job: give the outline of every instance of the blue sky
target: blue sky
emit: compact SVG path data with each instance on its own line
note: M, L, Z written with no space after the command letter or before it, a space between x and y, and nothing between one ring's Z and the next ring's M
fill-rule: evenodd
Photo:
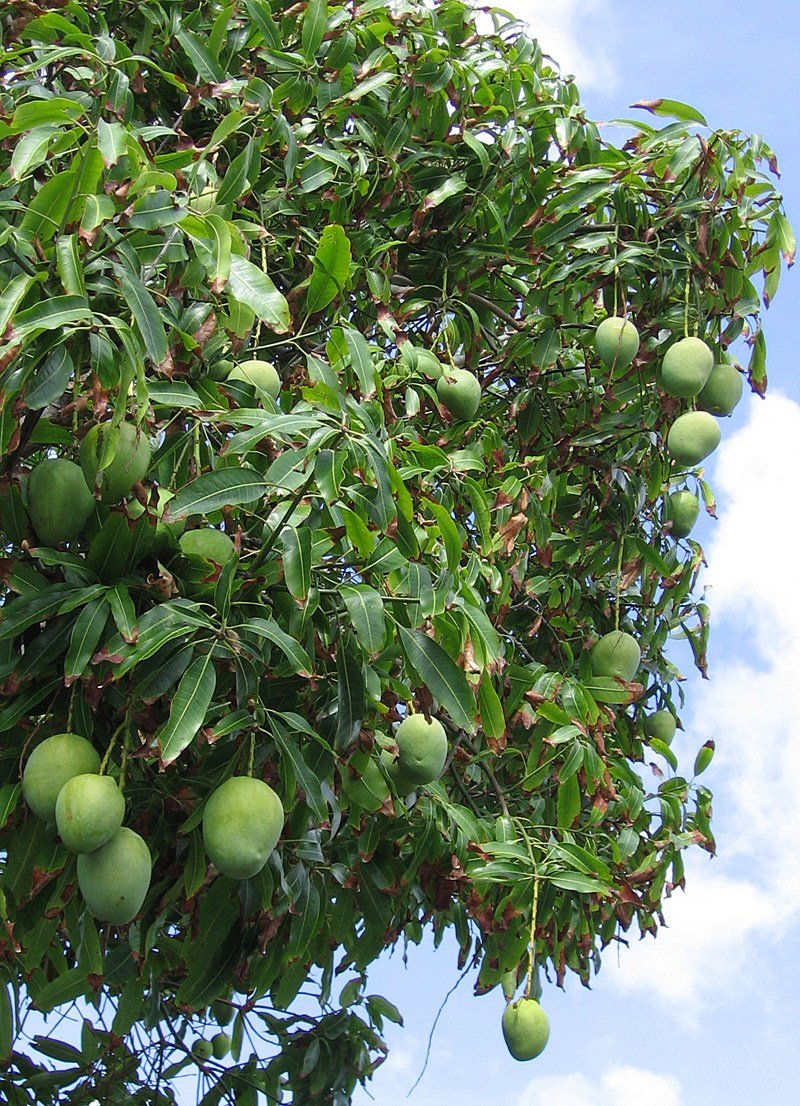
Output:
M797 1101L795 1065L800 1009L800 972L796 950L800 929L800 867L796 846L800 825L796 798L800 776L800 593L797 582L797 474L800 469L800 397L794 321L800 314L800 285L794 271L788 275L766 319L771 393L765 402L748 395L725 427L724 442L706 471L719 499L719 522L705 524L701 536L710 566L705 576L713 618L709 684L689 676L688 704L675 749L688 760L708 737L717 742L717 757L706 778L713 790L719 856L711 862L703 853L690 865L687 892L668 903L666 931L617 954L610 949L591 993L570 980L565 993L547 984L543 1000L551 1020L551 1043L539 1060L519 1065L507 1055L500 1032L501 994L474 998L468 978L449 1000L439 1023L427 1072L410 1099L405 1096L419 1073L433 1018L457 975L453 946L409 950L407 968L399 952L371 972L371 988L399 1003L407 1024L388 1034L393 1053L370 1087L379 1106L453 1106L490 1101L496 1106L743 1106L761 1102L779 1106ZM800 146L797 123L800 94L800 4L783 0L756 7L744 0L674 0L657 6L629 0L507 0L506 7L527 18L545 48L576 78L591 116L598 119L631 116L631 103L663 96L688 102L703 110L711 125L761 132L778 153L789 217L800 226ZM371 1100L361 1091L354 1100L362 1106Z

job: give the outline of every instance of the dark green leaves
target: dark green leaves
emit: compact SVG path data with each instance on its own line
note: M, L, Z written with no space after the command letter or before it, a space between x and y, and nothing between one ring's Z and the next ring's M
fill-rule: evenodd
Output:
M309 314L320 311L331 303L334 298L341 293L348 279L351 256L351 248L350 243L342 227L337 225L328 225L323 231L313 261L313 270L306 295L306 308Z
M130 310L149 356L155 364L160 364L167 356L167 339L164 324L153 297L138 277L120 266L117 273L123 295Z
M254 503L265 494L264 478L255 470L231 467L217 470L199 477L181 489L169 503L169 517L175 519L186 517L193 514L208 514L224 507Z
M203 724L216 687L216 675L211 653L206 653L195 658L181 679L172 702L168 721L157 735L160 743L162 763L166 766L173 762L189 744Z
M456 725L471 732L475 729L475 697L463 671L458 667L443 647L423 633L398 626L399 635L406 658L422 682L448 713Z
M228 292L236 300L248 307L276 333L284 333L290 329L291 321L288 304L286 300L263 270L240 256L232 256L228 286Z
M335 743L336 750L343 750L349 748L358 736L364 716L366 706L364 677L358 653L352 643L344 639L337 649L336 667L337 675L337 723Z

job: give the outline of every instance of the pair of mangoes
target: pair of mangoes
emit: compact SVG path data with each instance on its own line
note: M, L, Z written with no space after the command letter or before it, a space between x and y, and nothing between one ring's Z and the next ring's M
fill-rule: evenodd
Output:
M124 797L113 778L100 774L100 757L91 743L79 735L65 732L49 737L34 749L26 763L22 783L23 795L33 812L58 832L67 848L78 854L77 870L79 887L90 913L99 920L122 926L132 921L141 908L150 884L152 864L148 847L140 836L122 824L125 811Z
M31 472L28 482L27 493L30 518L40 542L47 546L55 546L74 539L80 534L94 506L93 490L97 488L102 503L115 503L128 495L134 485L145 477L150 466L152 451L146 435L136 426L123 422L116 426L109 423L92 425L80 446L80 466L65 458L48 458L36 465Z

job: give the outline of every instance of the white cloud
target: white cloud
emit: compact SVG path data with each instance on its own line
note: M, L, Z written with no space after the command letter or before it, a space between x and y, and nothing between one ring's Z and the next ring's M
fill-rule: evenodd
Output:
M554 58L563 73L574 75L580 88L595 88L608 91L618 83L618 73L613 56L617 35L612 3L607 0L507 0L502 6L526 21L545 52Z
M612 1066L605 1070L597 1079L591 1080L581 1073L564 1076L548 1076L534 1079L517 1099L516 1106L595 1106L599 1103L613 1102L617 1106L640 1106L643 1102L651 1106L681 1106L682 1100L680 1084L673 1078L630 1066Z
M800 776L800 588L797 584L798 524L792 485L800 468L800 405L777 394L763 403L752 399L748 424L733 434L725 435L711 479L720 500L719 518L705 547L710 567L704 575L712 616L710 682L695 682L689 691L689 708L684 715L685 734L675 743L682 761L690 766L697 748L713 738L718 752L706 779L715 793L715 822L719 855L714 861L698 856L689 868L686 894L676 893L666 905L667 927L655 941L646 939L621 958L621 970L608 972L620 988L645 990L665 1000L682 1019L696 1019L706 1003L742 986L741 964L769 956L769 943L780 938L800 917L800 805L797 801L797 781Z

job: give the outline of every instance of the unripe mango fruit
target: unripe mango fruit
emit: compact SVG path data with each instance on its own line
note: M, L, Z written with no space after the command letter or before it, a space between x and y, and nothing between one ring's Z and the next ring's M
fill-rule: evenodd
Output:
M213 1046L211 1041L201 1038L193 1043L191 1048L192 1056L201 1062L210 1059L213 1053Z
M220 565L224 564L235 554L235 548L232 539L222 531L211 527L204 527L184 532L179 539L179 544L182 552L187 556L200 557Z
M594 341L595 350L606 368L619 370L624 369L631 365L638 351L640 342L638 331L633 323L621 317L611 316L600 323L595 332Z
M699 409L718 417L730 416L741 399L743 392L743 377L732 365L723 363L714 366L705 385L697 398L697 405Z
M57 799L62 788L71 778L87 773L97 773L100 766L100 756L91 743L81 736L69 732L51 736L33 749L27 761L22 777L22 791L28 805L38 817L47 822L54 822Z
M364 810L373 813L379 810L389 795L389 789L383 774L377 762L371 758L367 762L363 771L360 775L351 776L346 766L342 768L342 790L352 802Z
M263 868L276 845L283 827L284 811L279 797L265 782L249 777L232 777L220 785L211 795L206 804L203 820L203 839L208 857L222 875L235 879L246 879L256 874Z
M107 843L93 852L79 855L77 863L78 885L90 914L98 920L120 926L129 923L140 911L149 887L152 873L152 863L148 847L142 837L127 827L121 827Z
M627 682L632 681L638 670L641 659L640 648L635 638L626 632L615 630L602 636L591 649L590 657L592 670L595 676L618 677Z
M427 720L422 714L411 714L401 723L394 736L398 747L398 769L403 780L418 786L435 781L440 776L445 764L448 750L447 737L442 724L436 719Z
M656 738L670 745L676 732L676 720L672 712L666 709L662 709L644 717L644 730L646 735L651 738Z
M502 1016L502 1031L507 1046L513 1058L519 1061L528 1061L540 1055L546 1046L549 1038L549 1022L546 1014L538 1002L530 998L521 998L507 1005Z
M481 386L479 380L472 373L464 369L448 368L438 380L437 385L437 394L441 403L450 413L455 420L465 421L471 419L477 413L481 399Z
M660 379L663 389L670 394L685 398L696 396L703 388L710 376L714 362L713 352L706 343L697 337L686 337L670 346L664 357L661 369Z
M264 392L276 400L281 390L281 380L274 366L269 362L258 359L253 359L248 361L237 364L228 375L227 379L231 381L240 381L251 385L257 389Z
M29 516L39 540L44 546L52 547L73 539L81 532L94 506L94 499L85 482L82 471L78 465L66 459L54 458L42 461L31 471L27 488Z
M667 448L677 463L683 467L692 467L700 463L716 449L721 439L720 428L713 416L703 411L691 411L679 416L671 426L667 438Z
M211 1042L214 1059L220 1060L226 1057L230 1051L231 1043L231 1038L226 1032L219 1032L212 1037Z
M683 489L672 493L667 498L664 505L664 521L671 523L670 535L676 538L684 538L691 532L699 516L700 506L697 496L687 490Z
M81 465L86 482L90 489L98 488L103 503L115 503L129 495L134 484L142 480L148 472L152 455L152 451L146 435L140 428L130 423L124 422L115 427L107 423L92 426L81 443L80 456ZM114 446L113 457L101 471L100 466L106 447L110 443Z
M125 811L125 800L116 782L110 777L91 773L83 773L68 780L61 789L56 800L55 814L58 831L65 846L78 854L93 852L111 839L122 824Z

